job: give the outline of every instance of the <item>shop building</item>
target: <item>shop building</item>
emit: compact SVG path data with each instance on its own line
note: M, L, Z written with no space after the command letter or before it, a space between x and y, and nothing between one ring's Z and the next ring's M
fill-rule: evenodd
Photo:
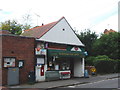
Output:
M60 20L44 25L27 30L26 29L22 35L25 36L34 37L36 41L35 46L35 70L36 82L48 80L47 81L51 80L64 79L68 79L74 77L83 77L84 75L84 61L85 53L84 46L80 40L78 38L74 32L72 28L64 17L63 16Z
M68 79L74 77L83 77L84 75L84 61L85 53L84 46L80 40L78 38L71 27L67 21L63 16L60 20L44 25L27 30L25 30L23 34L20 36L13 35L8 32L9 31L1 30L0 33L0 39L1 41L0 48L1 46L0 53L2 53L0 57L0 73L2 70L2 85L14 85L18 84L27 83L28 82L29 72L33 71L34 72L36 82L45 81L55 80L64 79Z

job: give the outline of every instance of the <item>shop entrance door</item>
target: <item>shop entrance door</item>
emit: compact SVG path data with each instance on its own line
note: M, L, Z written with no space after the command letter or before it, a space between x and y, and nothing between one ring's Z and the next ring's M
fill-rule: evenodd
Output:
M15 85L19 84L19 68L15 67L13 68L8 68L8 85Z

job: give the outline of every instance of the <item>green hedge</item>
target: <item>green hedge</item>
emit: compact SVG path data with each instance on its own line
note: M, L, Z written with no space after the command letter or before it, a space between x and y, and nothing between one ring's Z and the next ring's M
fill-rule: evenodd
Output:
M96 66L97 72L98 73L115 73L119 71L118 66L118 62L113 60L96 60L94 63L95 68Z
M111 59L107 56L105 55L101 55L103 56L92 57L88 57L86 60L86 64L91 66L91 65L96 67L97 71L97 73L102 73L100 74L105 73L113 73L120 72L120 60L115 60Z

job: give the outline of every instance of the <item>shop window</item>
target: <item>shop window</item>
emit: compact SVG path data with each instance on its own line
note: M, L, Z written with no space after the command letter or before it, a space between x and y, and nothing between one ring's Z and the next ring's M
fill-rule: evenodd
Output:
M56 58L54 61L53 58L49 58L51 59L48 61L48 70L70 70L70 61L65 59L66 58Z
M15 58L11 57L5 57L3 58L4 62L4 67L15 67Z

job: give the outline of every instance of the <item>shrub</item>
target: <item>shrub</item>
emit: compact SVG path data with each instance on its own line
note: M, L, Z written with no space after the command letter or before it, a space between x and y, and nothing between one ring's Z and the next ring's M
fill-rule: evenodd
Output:
M108 57L109 56L104 55L100 55L96 57L95 56L95 60L113 60Z
M115 60L116 64L115 63L114 68L115 72L120 73L120 60Z
M114 60L105 55L100 55L96 57L91 56L91 57L86 58L86 64L90 66L91 66L91 65L96 67L97 71L97 73L102 73L100 74L109 73L114 73L118 72L116 73L120 72L120 60Z
M93 63L95 59L95 57L91 56L89 57L87 57L86 60L86 65L87 65L91 66L95 64Z
M116 65L117 63L113 60L96 60L94 63L95 68L96 66L97 72L98 73L112 73L116 72Z

